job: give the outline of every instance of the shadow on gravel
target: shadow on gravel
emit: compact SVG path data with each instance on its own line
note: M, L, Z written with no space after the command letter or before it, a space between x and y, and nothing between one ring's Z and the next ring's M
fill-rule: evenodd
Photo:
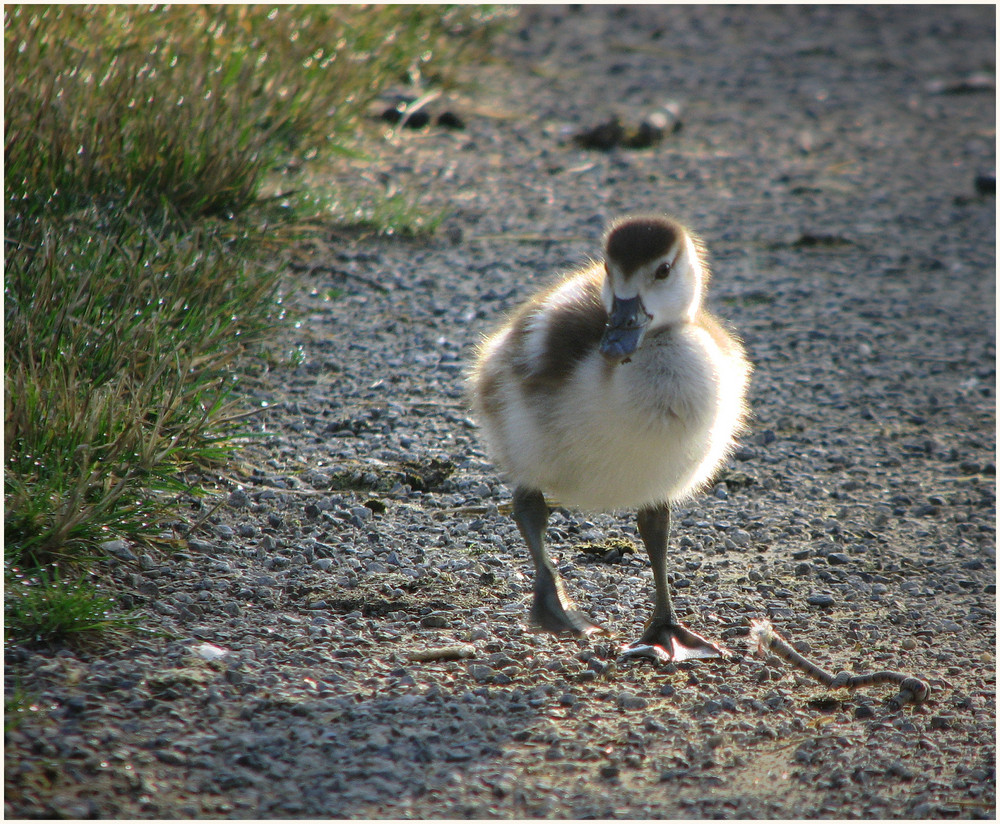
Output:
M228 797L218 809L231 817L310 817L329 818L410 817L412 802L426 795L453 796L467 773L485 776L482 765L472 768L474 762L497 761L507 743L533 723L537 714L523 696L480 689L453 696L434 686L391 695L374 693L301 702L262 700L246 706L239 717L245 723L212 736L212 764L229 763L227 769L200 772L198 793ZM500 778L492 788L479 785L477 795L490 790L500 797L514 789ZM491 815L489 809L455 809L457 816L478 817Z

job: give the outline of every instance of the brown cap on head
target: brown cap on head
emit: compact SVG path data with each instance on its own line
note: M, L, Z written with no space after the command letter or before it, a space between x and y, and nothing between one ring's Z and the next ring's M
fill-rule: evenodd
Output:
M625 276L631 275L638 267L664 255L684 236L685 230L680 224L664 216L656 215L631 215L614 220L606 235L605 244L607 258L614 260Z

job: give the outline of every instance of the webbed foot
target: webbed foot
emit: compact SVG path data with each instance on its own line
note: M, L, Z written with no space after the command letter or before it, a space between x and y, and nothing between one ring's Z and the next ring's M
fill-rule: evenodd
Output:
M624 648L622 657L646 657L662 663L708 658L725 658L732 654L730 650L708 640L679 623L655 623L649 625L639 640Z

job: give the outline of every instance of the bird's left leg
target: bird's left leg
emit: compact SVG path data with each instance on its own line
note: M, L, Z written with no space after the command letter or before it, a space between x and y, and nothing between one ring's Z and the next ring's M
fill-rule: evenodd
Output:
M638 512L638 528L652 566L655 594L653 613L647 622L642 637L625 650L624 656L643 656L662 661L681 661L689 659L723 657L730 654L728 650L709 641L680 623L673 608L666 570L666 556L670 522L669 503L644 508Z

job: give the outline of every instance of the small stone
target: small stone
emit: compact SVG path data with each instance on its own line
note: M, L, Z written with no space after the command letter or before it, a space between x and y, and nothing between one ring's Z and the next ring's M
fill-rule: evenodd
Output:
M465 122L459 115L449 110L441 112L436 119L437 125L449 129L460 130L465 128Z
M101 544L101 549L105 552L123 561L134 562L138 560L125 541L120 540L106 542Z
M648 705L648 699L633 693L623 692L616 697L616 701L619 707L624 710L632 710L645 709Z
M568 707L572 707L577 704L578 700L577 696L571 693L566 693L561 695L559 699L559 703L564 706Z
M322 571L328 571L333 565L333 560L329 558L318 558L311 563L312 568Z
M673 781L687 776L688 771L679 769L669 769L661 772L659 779L662 783Z
M749 545L751 541L751 536L747 531L740 529L735 529L729 536L737 546L745 547Z
M476 654L476 648L470 644L462 644L447 647L433 648L411 652L407 657L413 662L449 661L473 658Z
M624 137L625 130L617 116L609 120L579 132L573 136L573 140L582 148L593 149L604 151L609 151L619 145Z
M912 780L915 776L912 770L911 770L899 760L895 760L888 766L887 771L888 774L903 780Z
M72 696L66 700L64 705L68 714L73 715L82 713L86 708L86 699L81 696Z
M850 559L848 555L844 553L830 553L825 557L829 565L841 565L850 563Z
M372 519L373 515L372 510L364 506L357 506L350 509L351 516L364 523Z
M952 717L944 715L935 715L930 720L930 729L935 730L948 730L952 728L954 719Z
M448 613L440 612L435 612L420 618L420 625L425 628L446 628L450 625Z
M475 681L483 682L491 680L496 673L492 668L484 664L472 664L468 670L470 675Z
M216 645L207 642L194 647L191 651L197 656L207 661L215 661L223 658L230 654L230 650L225 649Z
M834 597L830 594L824 593L819 593L809 596L807 599L807 603L812 606L823 607L829 607L834 605L835 601Z
M257 529L253 524L246 522L239 523L236 528L236 532L239 537L248 538L252 538L257 536Z
M187 765L188 761L187 757L182 753L172 750L153 750L153 756L162 763L174 766L183 766Z

